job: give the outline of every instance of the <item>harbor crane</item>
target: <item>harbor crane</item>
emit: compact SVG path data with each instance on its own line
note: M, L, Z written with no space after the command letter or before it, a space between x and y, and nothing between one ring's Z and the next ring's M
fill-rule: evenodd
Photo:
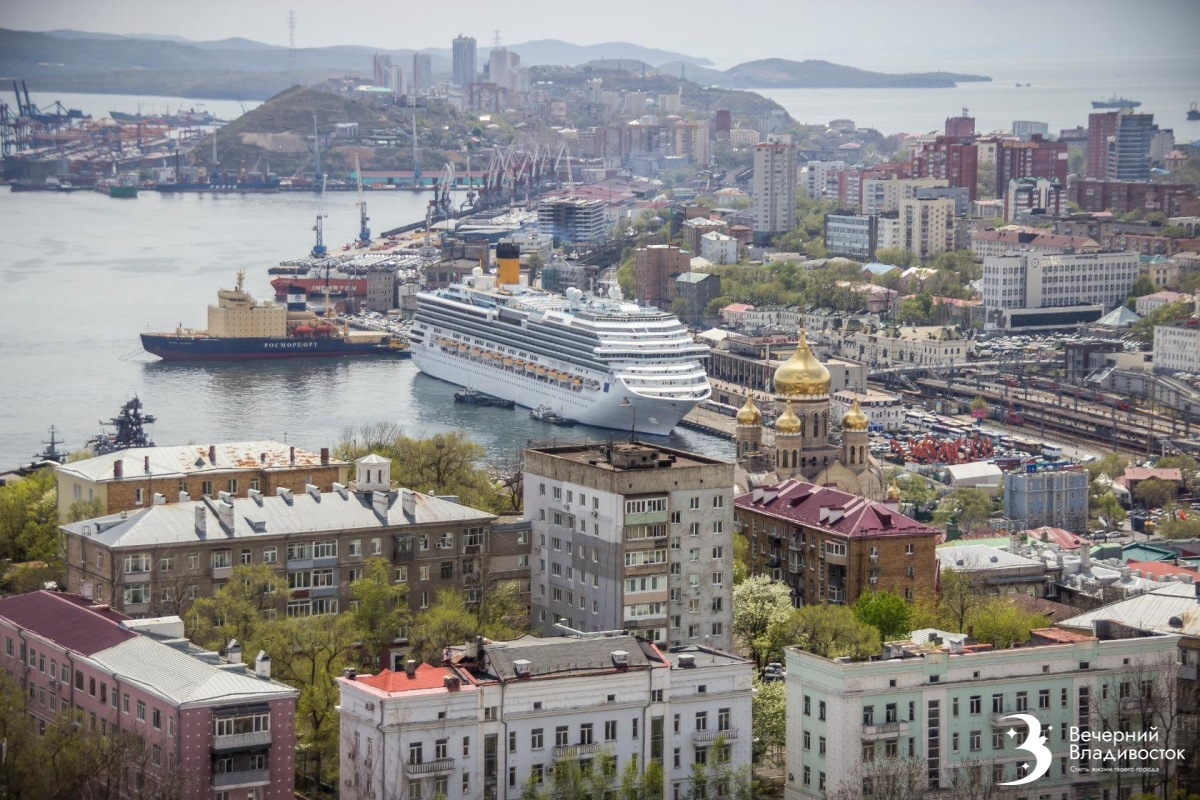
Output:
M327 255L327 248L324 244L323 239L323 221L326 216L323 212L323 207L325 196L326 180L323 175L321 178L321 191L318 210L314 227L313 229L316 235L314 247L311 252L312 257L323 258Z
M359 156L356 153L355 160L355 164L357 181L358 203L360 214L360 224L359 241L362 246L368 245L370 241L370 230L368 226L369 219L364 192Z

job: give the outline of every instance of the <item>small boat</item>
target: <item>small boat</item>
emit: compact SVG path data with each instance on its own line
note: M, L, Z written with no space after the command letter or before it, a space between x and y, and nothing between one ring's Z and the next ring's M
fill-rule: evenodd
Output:
M1198 109L1196 102L1193 102L1190 107L1187 113L1187 119L1190 121L1195 121L1200 120L1200 109Z
M574 426L576 422L568 418L562 416L553 411L551 407L544 405L540 405L530 412L530 417L535 420L563 426Z
M485 394L471 388L467 388L455 393L454 397L456 402L473 405L506 408L512 408L516 405L514 401L509 400Z

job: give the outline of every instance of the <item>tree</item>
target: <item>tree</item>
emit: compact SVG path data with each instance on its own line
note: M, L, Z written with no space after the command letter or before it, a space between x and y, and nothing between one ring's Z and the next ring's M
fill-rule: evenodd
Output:
M371 558L364 564L362 576L349 586L356 603L348 612L355 626L361 633L361 639L369 665L379 664L384 651L398 636L401 628L407 626L410 618L407 602L407 584L391 582L391 568L389 562L381 558Z
M915 297L912 297L901 300L898 306L896 314L896 320L904 324L924 324L929 322L929 316L927 311L923 307L919 299Z
M909 634L911 627L911 609L902 597L886 590L863 592L852 608L855 617L862 623L873 626L879 630L882 642Z
M1112 479L1123 474L1130 462L1127 457L1117 452L1110 452L1095 461L1091 462L1086 465L1090 480L1095 480L1101 473Z
M620 800L661 800L664 786L664 773L661 764L657 761L652 759L646 763L644 770L640 769L636 759L628 759L620 774L618 796Z
M104 515L106 511L104 502L98 498L76 500L69 506L67 516L69 522L77 522L96 518Z
M971 609L966 618L968 631L972 631L978 641L991 644L998 649L1008 648L1015 643L1030 641L1032 630L1049 626L1052 622L1046 617L1028 612L1020 608L1007 599L998 597L985 600Z
M758 748L753 756L756 762L764 755L777 763L782 758L786 744L786 687L784 681L762 681L755 678L752 700L752 720L754 740Z
M912 251L901 248L881 248L876 251L875 258L877 262L896 266L906 270L914 262L914 255Z
M749 571L750 544L747 536L743 533L738 532L734 537L733 544L733 558L734 562L733 573L733 583L735 588L748 577Z
M478 619L468 608L463 594L453 589L439 589L433 604L416 617L410 633L411 652L413 657L434 665L441 664L444 649L454 645L458 645L474 640L479 631Z
M785 643L794 644L806 651L825 658L848 657L852 660L864 660L881 651L879 629L859 621L850 609L842 605L809 605L794 610L782 626L783 630L778 635Z
M1174 482L1162 480L1157 478L1150 478L1138 482L1134 488L1133 493L1134 498L1147 508L1163 507L1176 498L1178 488Z
M992 514L995 508L995 504L992 498L982 490L973 488L956 488L943 497L934 515L934 524L945 529L952 516L956 516L963 531L969 531L984 524Z
M492 459L488 465L488 473L509 511L515 513L520 513L523 506L524 450L521 449L510 455Z
M791 595L787 586L764 575L749 576L734 587L732 601L732 632L744 650L749 652L758 666L762 666L777 648L769 635L787 620L792 611Z
M1105 520L1107 529L1115 529L1127 518L1127 514L1117 497L1109 490L1090 503L1090 508L1094 518Z
M223 649L231 639L237 639L243 646L243 653L257 652L267 623L281 599L286 602L288 595L286 588L281 592L278 584L279 576L269 564L239 565L232 570L231 577L212 597L200 598L193 603L186 621L190 639L200 645L215 650Z
M1128 292L1128 297L1132 298L1136 298L1151 294L1159 290L1147 274L1141 274L1132 283Z
M904 757L876 758L872 755L846 777L842 778L826 796L831 800L859 800L864 797L876 800L923 800L928 782L925 760Z
M986 411L988 407L988 404L985 398L978 394L971 402L970 407L973 411Z
M45 561L58 561L59 539L56 482L52 470L38 470L21 479L0 487L0 558L18 562L38 560Z

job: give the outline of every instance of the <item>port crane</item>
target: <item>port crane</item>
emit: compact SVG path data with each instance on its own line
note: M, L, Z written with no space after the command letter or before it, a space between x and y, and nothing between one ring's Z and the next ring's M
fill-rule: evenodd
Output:
M356 153L355 160L355 164L357 181L358 203L360 214L360 223L359 242L364 246L368 245L370 241L370 230L368 226L369 219L365 197L361 171L360 160Z
M314 227L313 229L316 235L314 247L311 252L312 257L323 258L327 255L327 248L324 244L323 239L323 221L326 216L323 212L323 206L325 197L326 181L325 176L321 176L321 190L318 210Z

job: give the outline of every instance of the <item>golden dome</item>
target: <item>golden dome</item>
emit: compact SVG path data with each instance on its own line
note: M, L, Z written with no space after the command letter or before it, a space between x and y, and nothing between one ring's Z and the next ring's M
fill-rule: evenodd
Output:
M890 502L898 502L901 498L901 490L894 477L887 490L886 498Z
M777 369L774 375L774 386L777 394L786 396L827 394L830 387L830 374L827 368L819 362L810 350L804 330L802 328L796 349L791 357Z
M793 412L790 399L787 402L784 412L775 420L775 432L781 434L795 434L799 432L801 428L801 421L797 415Z
M740 410L736 413L736 421L738 425L760 425L762 420L762 415L755 405L750 394L748 393L744 404Z
M864 431L868 429L869 424L869 420L867 416L862 410L857 397L850 408L842 418L842 430Z

